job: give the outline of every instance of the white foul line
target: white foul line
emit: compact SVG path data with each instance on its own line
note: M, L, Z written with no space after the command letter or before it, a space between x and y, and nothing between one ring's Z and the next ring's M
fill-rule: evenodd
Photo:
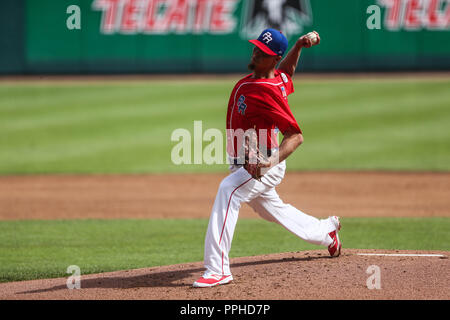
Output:
M407 257L444 257L444 255L438 254L386 254L368 253L357 253L357 255L366 256L388 256Z

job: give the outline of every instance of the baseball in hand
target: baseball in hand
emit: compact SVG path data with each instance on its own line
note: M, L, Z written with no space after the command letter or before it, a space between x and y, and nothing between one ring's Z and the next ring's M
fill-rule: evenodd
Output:
M311 41L312 45L316 45L320 43L320 38L319 34L315 31L313 31L306 34L307 39L308 37Z

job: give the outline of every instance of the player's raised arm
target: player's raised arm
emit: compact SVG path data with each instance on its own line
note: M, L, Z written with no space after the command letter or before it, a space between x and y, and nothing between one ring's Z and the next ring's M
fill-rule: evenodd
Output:
M320 38L319 34L315 31L314 31L300 37L299 38L283 60L280 63L278 68L286 72L288 75L292 77L297 67L302 48L308 48L312 46L320 43Z

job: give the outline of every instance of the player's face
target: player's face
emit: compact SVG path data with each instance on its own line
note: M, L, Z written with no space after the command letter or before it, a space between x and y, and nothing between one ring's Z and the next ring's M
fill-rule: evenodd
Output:
M250 63L249 62L248 68L253 71L265 71L274 68L279 60L279 56L272 56L267 54L260 49L256 46L253 49L253 51Z

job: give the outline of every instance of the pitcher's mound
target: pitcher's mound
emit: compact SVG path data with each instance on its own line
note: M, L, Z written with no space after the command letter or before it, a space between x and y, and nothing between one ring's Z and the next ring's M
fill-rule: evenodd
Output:
M450 279L447 274L450 267L449 252L400 251L344 249L339 258L330 258L326 250L295 252L250 257L232 258L231 263L234 281L229 284L211 288L193 288L192 284L203 272L202 262L139 269L81 276L81 288L69 290L66 284L67 278L26 281L0 284L0 299L150 299L154 300L229 299L237 300L260 299L276 300L335 299L450 299ZM393 256L385 255L378 256L358 255L361 253L397 254Z

